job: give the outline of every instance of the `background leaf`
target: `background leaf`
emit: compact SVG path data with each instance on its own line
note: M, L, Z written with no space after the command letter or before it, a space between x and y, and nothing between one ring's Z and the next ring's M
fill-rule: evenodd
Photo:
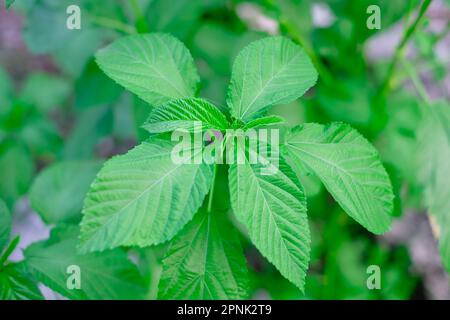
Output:
M306 213L306 200L303 189L291 169L280 158L280 164L275 174L265 175L261 173L264 166L260 164L251 165L246 158L246 164L231 164L229 172L229 180L232 208L238 220L245 225L251 240L262 254L279 270L281 274L303 291L304 287L306 274L308 266L310 249L310 236ZM244 157L244 149L238 145L237 154L241 153ZM273 164L269 164L272 169L276 169ZM249 152L257 152L250 148Z
M122 93L123 89L101 71L93 58L86 66L81 75L75 83L75 106L80 109L98 106L112 103L116 101ZM97 89L101 87L101 91Z
M439 228L439 248L443 264L447 271L450 272L450 185L449 177L450 175L450 167L449 163L450 155L450 111L448 103L441 101L430 106L423 110L424 118L420 124L418 130L418 150L417 167L419 180L425 188L424 201L430 212L436 218Z
M2 253L9 240L11 229L12 220L11 217L10 213L3 200L0 199L0 257Z
M76 253L76 246L78 242L78 226L57 226L53 231L49 239L32 245L25 250L26 263L39 281L66 297L72 299L141 299L145 297L146 291L145 282L140 275L135 265L128 260L127 253L119 249L98 253L80 255ZM78 266L80 270L81 289L68 289L67 280L70 274L66 269L73 265Z
M45 112L50 110L55 107L61 106L69 96L71 90L70 85L66 79L45 73L34 73L27 78L23 86L20 96L24 101L37 107L40 111Z
M194 98L190 98L186 99L181 99L173 100L153 110L148 119L144 124L143 127L151 133L157 133L171 131L178 129L194 129L194 121L198 121L202 122L202 129L205 130L211 129L224 130L228 128L228 122L226 118L219 109L204 99Z
M281 125L285 123L285 119L279 116L274 115L270 115L270 116L261 117L254 120L249 121L244 127L246 129L253 128L253 129L266 127L275 126Z
M84 204L81 232L82 252L102 250L122 245L131 245L146 246L160 243L170 239L192 218L193 214L197 211L210 187L212 176L212 170L211 165L176 163L172 160L171 154L176 144L172 142L156 138L151 138L124 155L115 157L105 163L91 187ZM191 156L198 154L203 150L198 148L192 148Z
M0 300L41 300L44 298L34 282L34 280L26 269L24 265L20 264L10 263L0 269Z
M81 212L83 205L83 201L88 191L90 186L101 167L101 163L97 161L68 161L54 164L43 170L35 180L30 190L29 198L33 209L37 211L45 222L49 224L55 224L69 220L73 220L77 221L81 216Z
M11 104L13 93L13 84L8 74L3 68L4 67L0 67L0 120L1 122L3 116L7 114L11 108Z

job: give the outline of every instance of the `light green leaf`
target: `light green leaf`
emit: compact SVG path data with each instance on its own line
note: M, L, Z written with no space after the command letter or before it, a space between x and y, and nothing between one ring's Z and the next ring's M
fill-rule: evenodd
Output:
M246 228L252 241L258 249L280 272L286 278L303 291L306 273L308 267L310 248L310 236L306 213L307 209L303 188L292 171L281 157L278 168L273 164L250 164L249 159L245 158L245 164L234 164L230 166L229 175L229 180L232 208L237 218ZM237 157L244 157L245 150L238 145L237 152ZM263 173L263 168L272 170L272 174ZM249 155L254 151L251 147L248 151Z
M449 178L450 174L450 167L449 163L450 155L450 104L441 101L436 103L424 110L424 117L418 128L417 172L421 183L425 187L424 197L424 201L429 211L436 219L440 232L439 243L439 247L443 263L447 271L450 271L450 182Z
M267 127L274 126L278 126L286 123L285 119L279 116L273 115L269 115L271 116L267 116L255 119L248 122L244 127L244 129L248 129L252 128L254 129Z
M244 121L250 120L269 107L275 104L286 104L302 96L317 80L317 74L309 58L300 47L286 38L280 37L269 37L252 43L241 51L234 62L230 85L228 91L227 103L233 116Z
M11 229L11 225L12 221L10 213L6 205L2 199L0 199L0 257L2 253L2 252L9 240Z
M247 297L247 271L245 258L236 232L231 224L226 219L223 212L209 213L201 209L190 223L186 225L180 233L173 239L163 262L163 270L159 287L158 297L162 299L241 299Z
M136 94L141 98L154 106L158 106L174 98L194 97L199 79L194 62L187 48L177 39L167 34L154 33L145 35L133 35L121 38L105 48L98 51L96 55L97 62L102 70L110 77L128 90Z
M39 290L33 281L32 277L25 268L23 264L10 263L0 269L0 300L42 300L43 297Z
M45 222L49 224L56 224L60 222L81 218L81 212L83 205L83 201L88 191L90 186L101 166L100 162L88 161L67 161L52 165L43 170L35 180L30 190L29 197L32 208L37 211Z
M143 127L144 128L151 133L158 133L172 131L179 129L194 129L194 121L201 122L203 130L213 129L220 130L225 130L228 126L228 121L222 112L206 100L197 98L190 98L186 99L182 99L172 100L165 104L153 110Z
M188 164L171 158L172 151L180 144L156 138L151 138L124 155L115 157L106 162L92 185L84 204L83 212L84 216L81 225L81 251L86 252L102 250L123 245L128 246L134 245L147 246L161 243L172 238L193 216L200 206L211 185L212 175L212 166L205 164ZM199 156L203 149L198 147L191 147L190 159Z
M139 273L137 267L129 260L126 252L120 249L111 250L100 253L94 253L82 255L76 253L79 231L78 227L70 225L61 225L52 230L50 238L32 245L24 251L26 262L35 277L44 284L57 292L70 299L143 299L147 291L145 282ZM68 289L67 283L70 275L75 275L75 271L69 271L71 266L79 267L80 277L80 289Z
M298 168L303 166L312 171L321 179L327 189L344 210L353 218L370 231L377 234L381 234L387 231L390 226L393 207L393 192L389 178L381 163L377 150L362 136L348 125L339 123L333 123L329 125L305 124L294 128L286 138L286 144L284 150L288 157L292 159L294 166Z

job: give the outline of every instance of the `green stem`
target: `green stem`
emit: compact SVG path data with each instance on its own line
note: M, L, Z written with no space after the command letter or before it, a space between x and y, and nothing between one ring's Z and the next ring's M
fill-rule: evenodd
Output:
M20 242L20 236L18 235L13 239L3 254L0 258L0 268L2 268L4 264Z
M146 33L150 30L144 15L143 14L139 4L137 0L131 0L130 3L136 19L136 23L135 24L136 28L139 33Z
M137 32L135 27L129 25L117 20L99 16L90 16L90 20L95 24L99 26L104 27L128 34L134 34Z
M211 213L212 207L213 196L215 187L215 183L217 172L217 164L215 164L214 167L214 171L213 175L212 186L209 194L208 203L207 212L210 213Z
M389 66L387 74L382 86L381 93L384 97L390 89L392 77L399 60L403 55L405 47L409 40L416 30L424 15L432 1L433 0L424 0L420 7L419 12L413 23L408 26L410 27L405 28L402 38L399 44L395 49L394 56Z
M402 59L402 63L405 69L412 81L412 82L416 89L419 95L423 100L423 101L429 105L431 104L430 99L424 86L419 76L413 67L409 62L404 59Z
M302 36L303 35L288 23L283 23L284 26L288 34L303 47L308 56L310 57L321 78L325 85L333 85L334 81L333 82L333 77L318 55L314 52L312 45Z

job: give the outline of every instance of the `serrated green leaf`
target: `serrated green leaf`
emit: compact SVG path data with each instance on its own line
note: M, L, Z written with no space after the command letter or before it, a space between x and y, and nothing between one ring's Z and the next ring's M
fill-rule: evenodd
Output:
M194 121L201 122L203 130L213 129L220 130L225 130L228 126L228 122L223 113L212 104L203 99L197 98L188 98L184 99L172 100L165 104L153 110L153 111L142 127L151 133L158 133L172 131L179 129L194 129Z
M286 123L285 119L279 116L273 115L269 115L271 116L267 116L255 119L248 122L244 127L244 129L248 129L252 128L254 129L281 125Z
M241 299L247 297L247 271L245 258L237 234L222 212L215 212L209 213L205 210L201 209L195 216L172 241L163 261L163 270L159 287L158 297L162 299Z
M439 248L444 267L450 272L450 187L450 167L449 163L450 155L450 104L443 102L437 102L424 110L424 114L423 119L418 128L418 132L417 169L419 180L425 189L424 196L424 201L431 214L436 217L439 228Z
M133 245L146 246L157 244L170 239L191 219L200 206L211 185L212 175L212 166L204 163L196 164L178 163L172 159L171 154L177 143L157 138L151 138L124 155L115 157L106 162L92 185L84 204L83 217L81 228L81 251L86 252L102 250L123 245L129 246ZM197 157L204 149L192 146L190 157Z
M8 242L10 236L12 219L11 220L11 215L6 205L2 199L0 199L0 257L5 247Z
M152 29L161 32L166 32L174 35L182 39L189 35L192 29L196 27L196 21L201 15L203 6L205 6L205 3L200 1L178 0L174 2L170 2L163 0L152 0L147 7L146 14L147 21L150 21Z
M199 79L193 59L186 47L177 39L167 34L154 33L143 35L133 35L121 38L105 48L98 51L96 55L96 60L102 70L111 78L124 87L152 105L158 106L174 98L194 97Z
M0 266L0 300L42 300L43 297L33 280L33 279L26 269L24 265L20 263L20 264L11 263L1 268Z
M67 161L52 165L43 170L35 180L30 190L29 199L32 207L42 218L47 224L55 224L66 221L81 218L81 212L83 205L83 201L88 191L90 186L101 166L100 162L88 161Z
M22 32L23 34L23 38L28 48L32 53L37 54L50 53L60 48L74 40L77 36L77 32L68 29L66 26L67 15L65 13L68 3L65 8L56 2L52 3L43 3L39 1L31 5L32 7L28 13L26 21Z
M52 230L50 238L32 245L24 251L27 265L38 280L55 291L70 299L143 299L147 291L146 284L135 265L129 260L126 252L120 249L109 250L101 253L94 253L83 255L77 254L76 248L78 241L79 230L77 226L61 225ZM71 274L69 266L78 266L80 273L80 289L67 287L67 282Z
M258 249L280 272L283 276L296 285L299 289L304 290L305 279L309 261L310 245L310 236L306 213L306 200L303 189L292 170L286 164L281 157L278 168L271 164L250 164L246 157L245 164L231 164L229 172L229 179L231 202L233 210L237 218L246 228L252 241ZM237 150L237 158L241 152L241 157L245 156L246 150L238 145ZM263 174L263 168L271 168L272 174ZM256 151L250 148L249 155Z
M292 160L295 167L304 166L315 173L322 181L327 189L344 210L353 218L370 231L377 234L381 234L387 231L390 226L393 207L393 192L389 177L382 165L377 151L363 136L346 124L334 123L327 125L314 124L310 123L295 127L286 138L284 152Z
M244 121L250 120L269 107L275 104L286 104L302 96L317 80L317 74L309 58L304 52L302 48L286 38L280 37L269 37L252 43L241 51L234 62L230 85L228 90L227 103L233 116Z

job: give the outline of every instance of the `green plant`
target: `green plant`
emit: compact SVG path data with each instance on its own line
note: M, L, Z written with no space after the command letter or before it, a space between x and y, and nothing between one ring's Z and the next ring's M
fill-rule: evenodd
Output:
M282 118L263 115L272 105L289 103L303 95L317 81L317 74L308 57L300 47L284 37L271 37L253 42L240 52L234 63L224 112L206 100L197 97L199 77L190 54L183 44L168 34L156 34L125 36L97 53L97 63L109 77L154 107L143 127L151 133L151 137L127 153L107 161L96 177L85 200L80 235L80 252L85 253L110 249L120 246L149 246L171 241L164 260L159 293L159 298L195 298L199 299L242 298L247 296L246 265L237 233L226 215L227 199L225 205L218 205L214 195L216 188L228 180L230 204L238 225L243 225L254 245L287 279L303 291L310 252L310 237L306 211L306 196L298 176L311 172L318 177L347 214L373 233L380 234L389 229L393 207L393 193L389 178L374 147L354 129L343 123L320 124L306 123L291 129L284 127ZM179 164L171 161L171 153L175 145L167 133L180 128L191 128L196 121L202 121L204 130L224 132L228 129L260 129L266 126L280 126L283 132L278 167L272 175L261 174L262 164L252 164L248 159L255 150L245 144L236 147L232 152L246 160L241 164L230 164L227 175L218 175L224 165L203 163L193 164ZM208 146L190 149L192 158L204 151ZM267 158L263 161L265 166L276 166ZM222 152L215 144L216 152Z

